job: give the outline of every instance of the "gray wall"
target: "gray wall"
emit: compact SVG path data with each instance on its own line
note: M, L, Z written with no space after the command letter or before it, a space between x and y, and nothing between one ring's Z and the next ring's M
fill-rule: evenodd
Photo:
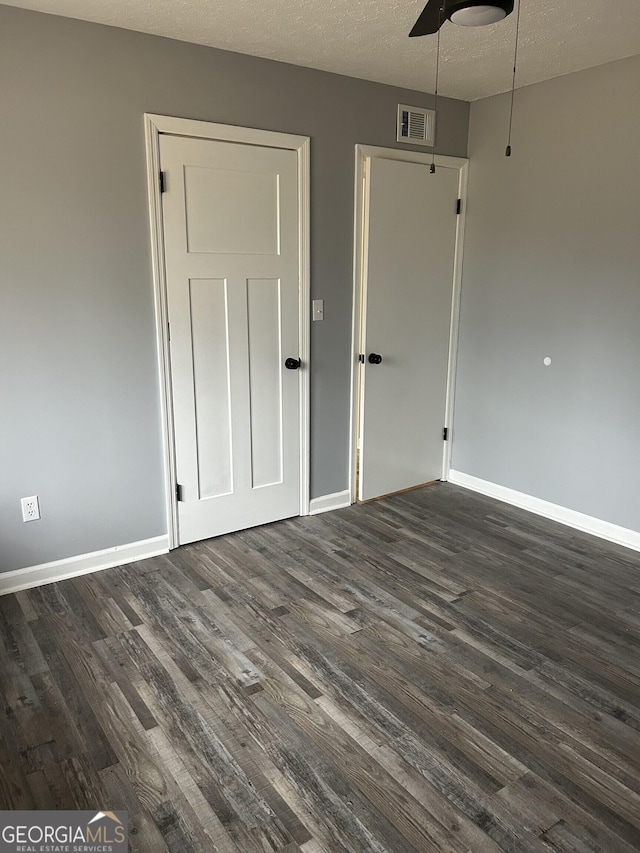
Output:
M512 158L504 158L509 99L503 95L472 104L469 141L470 179L464 267L458 378L452 465L460 471L635 530L640 530L640 502L637 479L640 463L640 170L637 163L640 152L640 56L523 89L516 93ZM546 355L553 359L551 367L542 366Z
M394 146L396 103L432 106L431 96L126 31L0 6L0 570L10 570L156 536L165 533L159 406L145 176L143 112L151 112L307 135L312 137L312 295L325 298L325 321L312 325L312 497L347 488L352 271L354 143ZM442 99L439 103L439 150L454 155L466 154L468 104ZM43 520L25 525L21 519L19 498L39 494Z

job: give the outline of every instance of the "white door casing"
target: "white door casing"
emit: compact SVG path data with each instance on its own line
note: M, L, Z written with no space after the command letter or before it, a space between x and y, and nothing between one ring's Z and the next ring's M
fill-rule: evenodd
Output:
M357 152L360 177L356 190L356 245L354 311L353 440L352 498L366 500L448 476L448 444L443 441L443 428L451 422L464 204L459 215L456 202L465 196L466 161L439 157L435 174L429 172L430 155L362 148ZM358 442L360 451L357 494L355 465ZM372 352L383 356L380 364L368 363ZM365 354L364 365L357 361L358 353Z
M155 204L152 219L161 364L164 368L164 399L168 489L167 499L171 546L308 512L308 296L307 215L308 139L153 116L147 116L147 139L149 152L150 194ZM165 192L158 199L152 185L154 166L163 171ZM301 370L287 370L284 366L286 357L301 358ZM180 482L182 501L175 500L175 482Z

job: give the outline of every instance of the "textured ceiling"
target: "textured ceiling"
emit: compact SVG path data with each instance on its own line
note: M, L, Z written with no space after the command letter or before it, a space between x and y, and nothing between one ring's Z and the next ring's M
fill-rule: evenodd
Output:
M4 0L5 4L107 24L424 91L433 91L436 36L411 39L406 37L426 0L207 0ZM640 53L640 0L522 0L518 85L525 85ZM510 89L516 13L505 21L485 28L462 28L447 22L442 29L440 93L471 101Z

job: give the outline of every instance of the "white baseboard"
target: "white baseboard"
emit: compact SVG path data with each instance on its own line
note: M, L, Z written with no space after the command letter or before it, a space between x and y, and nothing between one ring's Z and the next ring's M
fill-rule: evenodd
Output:
M167 534L154 538L114 547L48 563L0 573L0 595L7 594L109 568L167 553L169 551Z
M312 515L323 513L329 511L347 507L351 505L351 494L349 489L343 491L321 496L310 501L309 514Z
M521 508L579 530L640 552L640 533L567 508L455 470L451 470L448 478L449 482Z

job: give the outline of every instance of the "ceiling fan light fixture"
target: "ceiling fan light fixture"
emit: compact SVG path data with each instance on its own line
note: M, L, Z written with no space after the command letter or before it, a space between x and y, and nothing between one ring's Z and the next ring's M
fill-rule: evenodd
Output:
M486 2L479 0L429 0L409 34L410 37L422 36L437 33L445 21L449 20L458 25L470 27L482 26L495 23L504 19L514 11L515 0L490 0Z
M506 9L501 6L492 4L482 4L466 6L453 12L450 17L451 22L460 26L470 27L483 26L495 23L505 18L507 14Z

